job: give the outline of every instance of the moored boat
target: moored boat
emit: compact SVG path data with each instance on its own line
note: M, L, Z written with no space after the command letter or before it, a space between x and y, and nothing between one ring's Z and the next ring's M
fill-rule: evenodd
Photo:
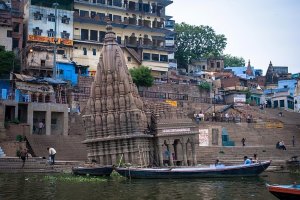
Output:
M291 185L268 185L267 183L267 187L270 193L271 193L278 198L282 200L299 200L300 198L300 185L295 184Z
M100 176L110 176L113 170L113 166L86 166L84 167L80 166L76 166L78 167L73 167L72 170L73 174L78 175L83 175Z
M256 163L245 165L222 166L204 167L191 167L169 168L135 168L131 167L123 168L115 168L116 171L121 175L128 178L153 179L167 179L190 178L202 178L225 177L249 176L254 176L258 175L268 168L271 162L272 161L265 161L263 162Z

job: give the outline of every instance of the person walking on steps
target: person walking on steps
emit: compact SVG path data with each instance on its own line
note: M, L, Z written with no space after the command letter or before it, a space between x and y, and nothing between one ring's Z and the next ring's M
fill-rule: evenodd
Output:
M245 143L246 139L244 138L242 138L241 143L242 141L242 146L245 146Z
M25 148L21 150L20 153L20 157L22 161L22 168L24 168L25 162L27 157L28 160L28 153L26 148Z
M47 147L47 149L49 152L49 156L51 160L51 163L49 164L54 165L55 164L55 160L56 150L52 147Z

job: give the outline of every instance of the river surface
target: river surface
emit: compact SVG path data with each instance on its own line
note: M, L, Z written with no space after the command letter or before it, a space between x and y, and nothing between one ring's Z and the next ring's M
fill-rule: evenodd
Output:
M285 173L265 173L260 176L247 178L205 179L161 180L129 180L118 177L94 179L88 178L76 177L72 175L52 174L0 174L0 200L78 200L156 200L177 200L181 199L192 200L196 199L199 200L242 200L246 199L261 200L271 200L276 199L266 190L265 183L290 184L296 181L300 182L300 175Z

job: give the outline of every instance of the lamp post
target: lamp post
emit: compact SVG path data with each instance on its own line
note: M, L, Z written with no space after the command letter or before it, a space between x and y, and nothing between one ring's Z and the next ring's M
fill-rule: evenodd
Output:
M55 21L54 36L54 46L53 50L54 48L53 57L53 78L56 79L58 75L57 69L58 70L56 67L56 56L57 44L57 40L58 42L56 35L57 37L57 8L59 5L57 2L55 3L53 3L53 7L55 8Z

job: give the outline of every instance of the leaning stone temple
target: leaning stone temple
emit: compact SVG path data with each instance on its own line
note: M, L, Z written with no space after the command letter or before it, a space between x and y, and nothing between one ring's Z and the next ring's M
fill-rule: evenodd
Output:
M196 154L195 150L197 143L195 127L191 119L187 118L181 111L163 103L146 103L145 105L139 96L137 88L133 82L126 65L124 55L122 50L116 42L116 36L112 29L111 25L107 25L107 32L105 36L104 45L100 56L95 79L91 87L91 94L86 107L86 111L83 118L86 134L86 140L83 142L87 145L88 157L89 160L95 160L101 165L117 165L119 162L145 166L154 165L159 166L166 165L192 165L197 164Z
M83 118L86 130L86 140L83 142L87 144L88 154L88 160L95 159L99 164L106 165L117 164L122 157L122 162L131 163L143 163L143 165L149 165L150 145L150 139L153 135L146 134L147 122L146 116L143 110L143 103L138 94L137 88L133 82L126 65L125 59L122 50L116 42L116 36L112 29L111 25L108 25L103 48L100 57L95 79L91 87L91 94L88 101L87 110Z

